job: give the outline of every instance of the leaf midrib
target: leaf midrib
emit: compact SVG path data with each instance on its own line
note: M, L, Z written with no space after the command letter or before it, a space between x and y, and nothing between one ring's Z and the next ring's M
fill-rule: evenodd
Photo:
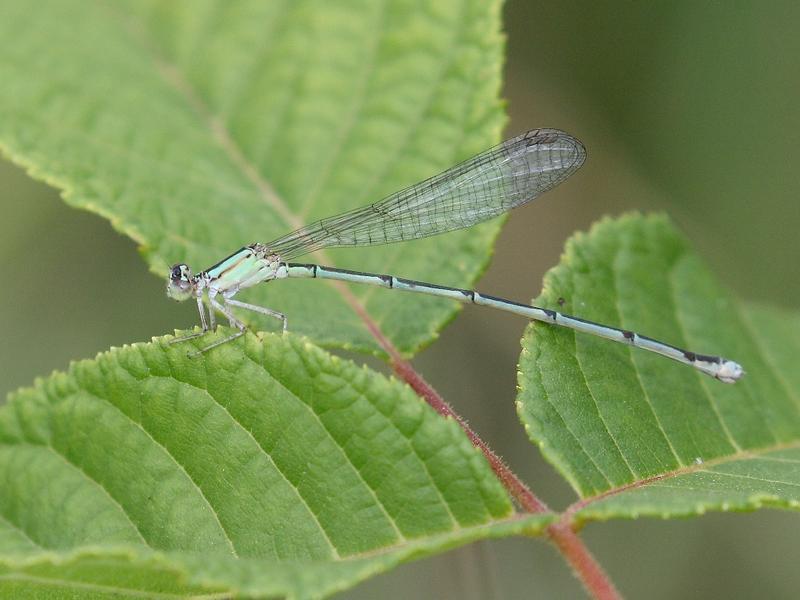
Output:
M697 472L701 472L713 467L743 460L764 458L765 455L774 451L800 449L800 439L792 442L772 445L755 449L744 449L737 452L680 468L607 490L599 494L579 500L568 507L562 514L563 519L570 520L582 510L598 502L631 490L637 489L655 483L672 479L681 476Z
M213 140L218 144L228 158L254 186L262 200L273 209L291 226L295 228L302 226L301 220L293 213L271 185L247 159L219 117L213 113L208 106L183 75L176 65L166 59L156 48L145 29L133 18L129 17L123 20L123 24L138 42L152 61L155 68L165 83L179 93L209 131Z
M20 533L25 539L29 541L32 545L41 550L47 550L47 548L37 542L21 527L17 524L8 519L4 514L0 514L0 521L2 521L12 528Z
M303 220L293 213L271 185L246 158L221 121L207 106L176 67L161 56L149 41L146 31L133 20L128 18L128 29L139 41L151 57L156 68L161 74L164 81L180 93L210 130L212 135L233 164L239 168L247 179L251 181L264 201L275 210L294 230L304 226ZM364 323L367 330L389 354L398 354L392 343L382 332L379 326L369 314L366 307L359 300L341 281L325 280L326 284L331 285ZM319 251L318 255L323 257L325 252Z
M0 446L27 447L48 451L64 463L68 468L73 469L87 479L92 485L96 486L119 511L128 522L145 547L152 548L137 524L133 520L128 512L115 496L107 489L105 485L72 460L49 443L15 442L13 443L2 443ZM0 517L9 522L16 528L26 533L26 537L30 537L19 525L9 520L6 515L0 513ZM33 541L38 547L48 548L40 543Z
M17 581L34 583L49 587L57 587L97 592L108 592L127 597L154 600L178 599L186 598L186 594L182 592L171 593L167 592L150 592L119 586L90 583L53 577L35 576L22 573L12 573L10 574L0 575L0 581ZM205 600L230 598L230 592L216 592L208 594L194 595L190 596L196 600Z
M121 15L123 25L140 44L144 50L151 58L155 67L165 82L179 93L210 131L212 137L231 161L254 186L265 203L276 211L280 217L294 229L299 229L305 224L300 216L296 215L272 186L246 157L219 117L213 113L176 66L162 56L151 41L145 29L135 19ZM366 306L343 282L325 279L324 283L335 289L343 300L364 324L367 330L381 347L392 357L399 357L400 353L369 312ZM326 262L333 263L325 255L324 251L317 251L317 255Z

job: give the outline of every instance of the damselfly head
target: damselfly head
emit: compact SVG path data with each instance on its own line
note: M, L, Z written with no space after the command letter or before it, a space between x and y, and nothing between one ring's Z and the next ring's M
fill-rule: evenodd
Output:
M172 267L168 277L167 288L167 295L171 298L177 301L183 301L193 296L195 289L195 281L190 268L185 264L177 264Z

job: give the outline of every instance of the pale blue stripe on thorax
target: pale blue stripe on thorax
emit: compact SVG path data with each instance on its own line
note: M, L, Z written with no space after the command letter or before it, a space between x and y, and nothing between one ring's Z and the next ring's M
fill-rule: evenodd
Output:
M211 289L221 292L235 293L237 290L252 286L263 281L274 277L274 267L269 259L258 254L251 247L245 247L206 271L208 282L207 286Z

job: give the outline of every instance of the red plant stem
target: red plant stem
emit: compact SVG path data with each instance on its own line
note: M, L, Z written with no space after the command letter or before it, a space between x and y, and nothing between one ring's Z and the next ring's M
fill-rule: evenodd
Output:
M536 496L487 445L434 389L409 363L398 356L392 356L391 362L395 373L404 380L440 414L454 419L466 433L474 446L481 450L496 475L504 486L525 512L537 513L550 511L547 505ZM598 600L617 600L621 597L608 576L576 533L568 520L562 519L546 527L547 534L570 565L574 573L591 595Z
M344 284L336 286L353 309L363 321L373 337L389 356L390 362L395 373L403 380L440 415L454 419L465 432L474 446L484 454L494 472L511 495L526 512L535 513L550 511L545 503L538 499L532 492L467 424L438 393L413 367L409 362L402 358L399 352L381 330L358 300Z
M474 446L482 452L488 461L492 469L503 485L517 502L526 512L533 513L547 512L549 508L531 491L471 428L421 375L414 370L410 363L399 357L391 357L392 366L396 374L410 385L414 391L442 416L454 419L465 432Z
M495 474L524 512L531 513L549 512L549 507L535 495L469 426L425 379L401 355L346 286L341 285L339 290L365 324L371 334L388 355L394 372L403 380L438 413L447 418L452 418L465 432L473 445L483 453ZM570 520L563 518L547 527L547 534L567 561L588 592L599 600L609 600L621 598L610 579L582 541L573 530Z
M588 593L594 598L601 600L620 600L621 596L603 569L573 529L571 523L562 519L547 528L547 534L570 565L575 575L580 579Z
M392 365L396 374L404 380L440 414L454 419L466 433L474 446L481 450L496 475L504 486L525 512L534 513L547 512L549 509L511 470L468 425L421 375L415 371L409 362L399 357L392 357ZM586 590L597 600L617 600L621 597L608 576L583 542L574 531L568 521L562 519L546 528L547 534L568 562L577 578L581 580Z

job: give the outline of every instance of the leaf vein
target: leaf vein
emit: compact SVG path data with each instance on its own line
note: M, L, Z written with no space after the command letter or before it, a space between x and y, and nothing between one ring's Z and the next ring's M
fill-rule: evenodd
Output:
M361 192L356 198L354 205L360 205L368 201L373 189L386 175L391 167L394 166L409 144L413 133L418 129L423 120L429 113L437 92L440 89L444 74L451 65L457 45L464 28L465 14L464 4L462 1L458 24L458 29L453 42L441 62L441 66L435 79L436 84L430 88L430 92L426 97L408 127L404 128L405 133L400 143L396 146L391 158L386 161L386 166L361 187ZM389 257L384 262L381 268L382 272L391 274L394 264L401 258L406 256L406 252L399 243L389 247ZM376 287L369 286L361 295L361 302L365 306L378 291ZM459 146L455 144L449 158L446 162L452 165L457 158L455 149ZM462 305L458 304L455 310L460 310ZM383 324L381 320L377 320L378 325Z
M596 462L591 453L585 449L579 436L573 432L569 424L569 420L562 415L557 405L553 403L547 391L545 389L544 397L548 403L558 416L564 426L565 430L571 435L583 453L601 476L607 483L609 487L613 487L614 485L610 478ZM543 382L544 378L541 366L538 360L534 360L534 366L537 370L539 374L539 380ZM538 326L543 327L547 325L541 324L534 324L534 327Z
M800 406L800 395L795 394L791 385L786 381L785 376L782 370L775 368L769 358L769 354L761 339L757 334L757 329L746 315L737 302L735 302L735 309L739 317L739 320L747 331L752 342L751 347L755 348L761 356L764 362L767 366L786 393L787 398L793 401L796 405Z
M257 362L245 352L246 357L253 363L268 372L273 379L307 409L337 447L341 450L347 461L373 496L380 507L393 526L401 540L407 540L397 524L377 495L377 492L369 484L358 469L352 462L341 443L333 436L314 409L282 381L273 375L265 365ZM375 410L386 418L386 422L405 439L407 447L417 458L425 470L429 480L447 511L454 526L459 527L458 521L454 517L435 480L431 475L426 463L414 446L393 421L385 417L382 412ZM369 401L366 394L361 395Z
M369 48L365 50L367 55L358 83L357 88L354 93L355 97L341 127L336 140L331 151L328 155L324 165L318 171L315 183L309 187L309 191L303 199L298 202L300 219L305 220L311 208L310 204L319 192L325 185L333 172L333 168L339 159L358 122L358 118L363 111L370 82L376 72L378 51L384 23L386 10L386 0L382 0L379 5L377 22L372 27L372 34L369 44Z
M44 445L34 444L30 443L29 446L45 448L49 450L66 464L80 473L102 490L107 497L111 500L113 504L117 506L122 514L129 522L145 545L152 547L146 539L139 528L128 513L123 506L100 481L67 457L66 455L60 452L53 446L48 444Z
M709 390L705 380L708 377L698 371L694 371L696 376L704 393L703 396L706 400L714 413L724 433L735 452L740 453L743 449L734 438L719 410L713 396ZM666 281L670 291L671 302L676 323L685 346L688 341L687 331L682 319L677 298L677 290L674 282L675 271L679 261L677 257L667 271Z
M762 477L754 477L750 475L725 472L725 471L700 470L699 473L706 473L712 475L720 475L733 478L746 479L768 483L772 483L791 486L800 488L800 483L796 483L788 481L782 481L769 479Z
M273 465L277 472L296 494L309 513L333 552L338 558L338 551L336 547L332 542L318 518L299 489L288 477L278 465L260 442L255 437L252 432L245 427L242 422L235 418L225 406L211 394L209 390L187 381L183 380L172 374L167 378L169 378L181 384L189 386L203 394L228 415L232 422L236 424L240 429L248 435L269 461Z
M22 534L25 538L38 548L43 549L47 548L34 540L21 526L14 523L4 515L0 514L0 520L6 523L15 530Z
M629 362L636 376L638 384L649 411L655 421L662 436L679 467L684 466L683 462L678 455L662 423L656 410L651 397L643 381L634 356L634 348L629 346L628 351ZM623 311L620 300L619 287L619 270L616 261L621 257L621 252L616 252L615 263L611 267L612 282L613 286L614 306L617 316L617 320L624 328ZM663 464L660 456L650 449L650 453L659 463ZM672 470L675 465L664 465ZM646 448L651 449L651 444L644 444Z
M135 20L127 19L129 29L137 38L143 48L150 56L156 69L166 84L183 96L190 108L194 111L218 146L223 151L234 166L248 179L264 202L272 208L288 223L298 228L301 224L272 186L247 159L219 117L213 113L202 97L196 91L177 66L161 54L151 41L145 28Z
M229 97L230 114L235 114L241 105L242 98L247 98L256 80L255 74L273 59L272 51L281 35L291 27L284 27L284 21L291 12L286 9L292 6L292 2L282 1L269 22L265 24L265 28L260 39L265 43L252 51L257 58L237 77L235 82L230 85L231 91ZM267 148L271 143L270 136L263 136L261 141L268 141ZM296 68L291 72L296 75L303 70ZM279 0L272 0L272 9L278 4ZM282 122L281 118L275 117L274 122Z
M123 411L109 399L99 397L86 391L86 393L98 400L105 403L116 411L124 418L140 430L143 434L166 454L191 483L196 489L200 496L211 511L224 536L227 541L234 556L238 558L239 556L236 550L233 540L221 520L218 512L200 486L186 469L170 451L165 445L160 442L145 428L143 424L135 420Z
M128 597L158 600L176 598L187 598L186 593L149 592L116 586L69 580L53 577L34 576L21 573L0 574L0 580L9 581L22 581L54 587L59 587L98 592L107 592ZM231 597L227 591L228 596L216 594L196 596L192 595L192 599L205 599Z

